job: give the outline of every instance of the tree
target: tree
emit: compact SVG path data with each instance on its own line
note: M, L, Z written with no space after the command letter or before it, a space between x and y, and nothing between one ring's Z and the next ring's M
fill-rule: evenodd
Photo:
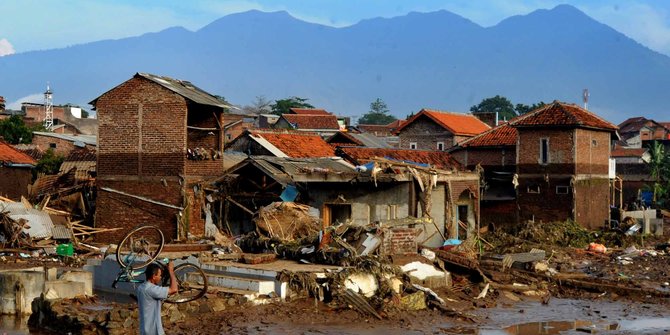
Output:
M480 113L490 113L497 112L500 119L509 120L517 115L514 109L514 106L510 100L505 97L500 96L499 94L494 97L484 99L477 105L472 106L470 109L471 112L475 114Z
M648 145L650 157L648 164L650 171L650 175L654 182L652 187L653 193L653 203L656 204L661 205L666 202L670 187L668 177L670 174L670 156L665 150L663 144L657 141L654 141Z
M536 103L529 106L530 105L520 104L516 104L514 109L518 115L522 115L534 110L546 106L546 104L542 101L538 102L540 103Z
M392 115L389 115L389 110L385 102L379 98L378 98L370 104L370 110L365 114L358 120L358 124L363 124L386 125L398 119Z
M254 100L251 105L247 105L243 107L243 110L249 114L263 114L272 112L271 106L271 102L263 96L256 96Z
M302 98L293 96L293 97L288 98L274 101L276 102L270 105L271 111L272 114L281 115L285 113L289 113L291 108L313 108L315 107L305 101L309 100L306 98Z
M49 148L38 162L34 170L34 174L35 176L40 173L47 175L54 175L58 173L63 162L65 158L64 156L55 154L53 149Z
M8 143L15 144L24 143L24 144L32 142L32 131L24 122L21 116L17 115L14 115L7 119L0 120L0 134Z

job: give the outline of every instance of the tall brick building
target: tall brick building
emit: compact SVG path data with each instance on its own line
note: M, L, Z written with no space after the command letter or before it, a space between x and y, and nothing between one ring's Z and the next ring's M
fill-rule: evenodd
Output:
M141 224L156 224L161 228L168 240L185 237L189 234L200 235L204 234L204 216L201 212L205 199L199 184L204 179L219 175L223 172L224 166L220 155L223 149L224 138L224 113L230 106L221 100L185 81L138 72L133 77L94 99L91 103L97 111L99 124L97 175L97 205L95 223L96 227L120 227L127 228L99 237L104 242L115 242L129 229Z
M518 130L516 172L518 177L517 200L520 220L550 221L571 219L588 228L601 227L609 217L609 161L612 141L616 139L617 127L577 105L555 102L510 121L509 125Z

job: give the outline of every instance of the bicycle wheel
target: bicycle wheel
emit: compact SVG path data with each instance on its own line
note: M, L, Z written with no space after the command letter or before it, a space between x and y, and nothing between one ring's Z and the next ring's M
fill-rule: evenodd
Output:
M184 263L175 267L174 271L178 284L178 292L169 296L165 301L169 303L182 303L195 300L203 296L207 291L207 278L203 270L194 264L190 263ZM170 286L170 281L169 275L166 270L163 285L166 286Z
M135 228L126 234L117 247L116 254L117 262L124 268L129 266L133 269L139 269L146 266L157 258L161 251L164 245L164 236L160 229L156 226L147 225Z

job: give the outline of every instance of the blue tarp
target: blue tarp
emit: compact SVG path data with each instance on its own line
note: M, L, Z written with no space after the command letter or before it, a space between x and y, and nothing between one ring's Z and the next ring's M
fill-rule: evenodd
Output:
M295 185L287 185L280 196L281 199L285 202L293 202L296 198L298 194L298 191Z

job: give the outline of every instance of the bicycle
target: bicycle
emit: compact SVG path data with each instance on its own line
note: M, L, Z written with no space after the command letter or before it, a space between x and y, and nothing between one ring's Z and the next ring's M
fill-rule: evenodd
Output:
M170 286L170 278L166 264L170 259L165 259L161 262L156 260L163 248L165 239L161 230L157 226L145 225L136 228L127 233L118 245L116 251L116 259L120 266L120 271L111 286L116 290L118 282L126 282L136 284L146 282L140 278L144 273L146 266L153 262L161 266L162 280L162 286ZM173 303L184 303L198 299L206 293L208 284L204 271L197 265L187 262L175 266L174 271L178 284L178 292L167 297L164 302Z

